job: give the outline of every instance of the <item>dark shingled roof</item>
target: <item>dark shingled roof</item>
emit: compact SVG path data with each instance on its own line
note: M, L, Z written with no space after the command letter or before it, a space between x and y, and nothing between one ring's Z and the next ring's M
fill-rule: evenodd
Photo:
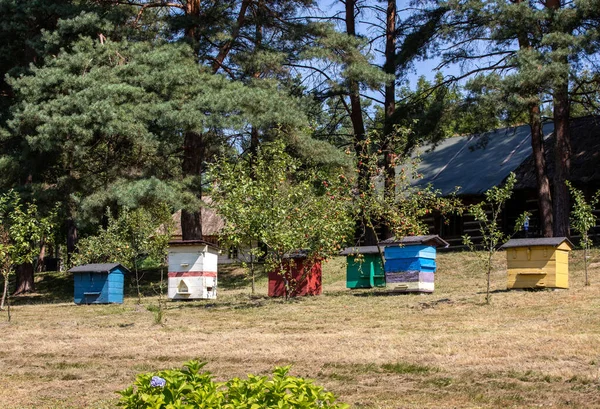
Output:
M355 247L349 247L340 252L340 255L344 256L362 254L378 254L379 250L377 246L357 246Z
M584 184L600 180L600 116L588 116L571 120L570 128L571 136L571 147L572 151L571 160L571 169L569 179L574 182ZM534 159L530 155L515 171L517 181L515 189L535 189L537 185L534 163ZM548 177L551 182L555 172L554 146L556 141L553 134L544 141L545 158Z
M444 240L437 235L426 235L422 236L409 236L405 237L401 240L397 240L393 237L380 242L379 245L412 245L423 244L432 246L445 248L449 246L449 243Z
M560 245L565 241L571 248L575 248L568 238L564 237L554 237L550 238L535 238L515 239L511 239L499 248L504 249L518 247L523 247L546 246L552 246L556 247Z
M500 185L510 173L520 166L532 153L530 129L529 124L516 127L504 128L476 135L453 137L444 140L436 146L425 146L420 151L420 163L417 169L424 178L413 181L413 185L423 187L431 183L434 188L440 190L443 196L449 195L455 191L456 187L461 188L456 192L460 195L480 195L492 187ZM553 129L553 124L546 124L543 129L545 137L549 136Z
M120 267L125 273L130 271L119 263L96 263L94 264L88 264L74 267L67 271L71 273L85 272L98 273L106 273L110 272L117 267Z

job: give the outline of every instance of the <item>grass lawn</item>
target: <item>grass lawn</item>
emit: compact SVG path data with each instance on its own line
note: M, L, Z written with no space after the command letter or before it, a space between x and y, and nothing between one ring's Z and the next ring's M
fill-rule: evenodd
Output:
M492 281L492 305L484 305L485 276L470 253L440 254L435 293L428 295L388 295L383 289L352 291L345 289L345 261L339 258L324 265L324 295L286 301L266 298L267 279L259 278L257 296L250 296L249 285L238 268L220 271L218 300L195 302L168 302L163 325L155 325L152 307L158 300L148 286L142 305L137 305L132 288L124 305L75 306L72 302L72 284L67 277L53 273L37 276L39 293L15 299L12 323L0 322L0 408L113 408L118 398L115 392L131 384L137 373L175 367L195 357L208 362L207 368L220 380L249 373L268 374L273 367L293 363L292 374L314 379L354 408L585 408L600 407L600 262L590 268L591 287L583 287L582 251L571 252L570 290L549 291L506 291L505 253L498 253ZM592 259L600 259L597 249Z

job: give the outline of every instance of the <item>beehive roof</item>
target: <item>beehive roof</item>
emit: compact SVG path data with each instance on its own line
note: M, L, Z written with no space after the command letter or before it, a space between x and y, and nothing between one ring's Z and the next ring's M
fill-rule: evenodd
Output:
M204 240L172 240L167 243L171 246L188 246L205 245L213 248L217 250L221 249L220 248L214 244Z
M71 273L85 272L96 273L108 273L115 269L115 268L119 267L125 272L129 272L129 270L119 263L93 263L74 267L67 271Z
M424 235L422 236L408 236L398 240L394 237L385 240L378 243L381 245L413 245L422 244L437 247L447 248L450 244L444 240L437 235Z
M378 246L357 246L355 247L349 247L345 249L340 252L340 255L345 255L345 256L349 255L362 254L375 254L379 253L379 250Z
M548 246L558 247L563 243L567 243L570 248L574 248L574 246L571 242L567 237L554 237L550 238L536 238L514 239L510 240L500 247L502 249L521 247Z

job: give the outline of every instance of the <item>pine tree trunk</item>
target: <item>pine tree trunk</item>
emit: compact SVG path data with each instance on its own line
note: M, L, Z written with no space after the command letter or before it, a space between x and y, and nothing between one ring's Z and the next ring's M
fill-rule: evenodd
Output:
M352 124L354 137L354 148L358 163L358 177L357 184L359 193L367 193L369 185L369 176L367 160L364 156L366 152L364 144L365 138L365 127L364 123L360 97L360 89L358 81L352 79L348 81L350 105L350 119ZM376 245L376 235L372 228L365 222L365 216L362 214L357 222L357 237L365 245ZM345 13L346 33L351 36L356 36L356 24L355 20L356 0L345 0Z
M193 183L195 187L195 194L198 199L202 198L201 178L203 159L204 161L204 151L202 135L196 132L186 132L184 142L184 155L182 167L184 176L191 176L195 179ZM182 236L183 240L202 240L202 221L201 208L196 211L182 210L181 218Z
M184 138L184 154L182 166L183 176L186 177L192 176L195 180L192 182L195 187L195 194L198 199L202 198L201 176L204 159L204 151L202 133L191 131L186 131ZM192 211L185 209L182 210L181 218L182 240L198 240L202 239L202 223L201 208ZM192 44L197 55L199 49L198 40L198 32L195 24L200 16L200 0L187 0L186 4L185 13L188 20L192 22L185 30L185 36Z
M71 265L72 256L75 252L78 239L78 229L75 222L75 206L69 199L69 203L67 205L67 217L66 221L67 239L67 267L68 269Z
M570 207L568 190L565 183L568 179L570 174L570 168L571 150L569 120L570 119L568 89L568 82L555 88L554 93L554 115L555 151L555 170L553 184L553 211L554 237L564 237L569 236L569 215Z
M540 224L543 237L552 237L553 233L552 201L549 181L546 170L545 155L543 141L543 132L539 104L535 104L529 107L529 115L531 131L531 142L536 174L538 201L538 205L540 213Z
M553 232L552 200L549 180L546 166L543 139L543 129L542 125L539 98L536 98L536 102L529 106L529 123L531 130L531 142L536 176L538 200L538 206L540 214L540 226L543 237L552 237ZM522 50L530 50L532 46L526 31L530 27L522 27L522 31L518 35L519 48ZM517 3L521 3L525 0L518 0Z
M384 193L388 198L393 200L395 193L395 168L394 153L392 144L392 140L394 133L394 128L392 118L395 111L395 99L396 43L396 0L388 0L386 14L386 37L385 60L384 71L395 78L387 84L385 88L384 115L385 113L382 150L384 161L385 178L384 187ZM393 234L391 227L385 222L382 227L382 239L389 239Z
M568 57L562 52L561 45L552 44L553 63L567 67L561 78L556 79L553 88L553 106L555 145L555 170L553 182L553 228L555 237L569 236L569 193L565 183L570 175L571 146L570 139L570 115ZM545 4L550 11L548 21L552 33L561 35L565 34L564 29L557 20L558 18L556 14L562 7L562 0L548 0Z
M32 263L23 263L16 266L16 289L14 293L15 295L27 293L35 291L34 280L34 269Z

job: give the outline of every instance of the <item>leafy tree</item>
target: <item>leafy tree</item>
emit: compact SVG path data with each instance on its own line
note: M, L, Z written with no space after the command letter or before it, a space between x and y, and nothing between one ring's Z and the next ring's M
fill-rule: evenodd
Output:
M424 218L435 212L442 214L462 213L463 209L461 201L453 194L443 198L440 191L435 189L430 185L423 187L413 185L414 181L422 177L418 172L419 158L409 159L405 156L395 154L391 163L397 171L392 185L388 186L382 181L384 174L379 162L380 151L374 141L378 139L376 133L372 133L374 139L368 138L363 145L363 150L359 160L363 162L368 170L370 182L366 191L360 192L353 197L354 212L358 215L362 214L363 232L369 229L374 232L376 241L383 264L385 263L383 250L379 244L380 240L377 233L377 224L383 224L388 227L390 234L398 239L411 235L420 235L427 234L429 230ZM412 129L397 129L397 135L401 131L405 133L412 132Z
M581 234L581 245L584 250L585 285L585 286L589 286L590 284L588 276L588 254L591 243L589 235L590 229L596 225L597 219L593 212L600 199L600 191L596 192L592 198L588 201L587 201L582 191L574 187L569 180L566 182L567 186L574 200L573 207L571 214L571 223L574 229Z
M515 175L511 173L502 186L495 186L484 193L485 199L484 201L468 207L468 211L479 224L479 231L482 237L482 241L480 247L485 251L482 253L483 263L486 273L486 303L490 304L491 300L490 289L490 281L493 264L493 258L500 245L509 238L503 231L499 224L500 220L500 216L506 202L512 195L516 179ZM525 212L520 216L515 225L515 232L521 229L529 213ZM463 243L473 251L477 249L469 235L463 235Z
M43 237L50 234L54 225L54 214L43 218L39 213L36 203L23 204L19 195L12 190L0 196L0 260L4 282L4 287L0 309L4 308L5 302L8 303L8 280L15 267L22 265L30 265L31 279L21 279L23 284L17 287L32 286L29 288L17 288L17 293L33 290L33 272L32 261L39 249L39 244ZM8 317L10 321L10 311Z
M246 158L236 163L223 159L213 166L211 173L215 182L211 195L215 207L225 220L223 235L228 245L251 247L250 272L252 279L252 291L254 292L255 259L265 256L267 269L279 271L284 275L284 259L287 254L300 250L305 251L308 260L305 267L310 269L313 263L337 254L340 248L350 237L353 223L348 191L349 187L343 175L328 176L311 170L302 169L298 160L285 153L283 144L275 142L263 145L253 158ZM286 294L294 287L286 280ZM266 255L260 247L256 248L257 242L265 245Z
M171 235L171 230L168 226L171 220L171 214L168 206L163 204L150 209L139 208L134 210L123 208L117 218L113 218L110 214L110 209L107 209L108 221L107 227L101 230L99 234L81 239L78 244L78 250L74 262L78 264L118 262L133 271L135 280L138 299L138 303L141 303L140 281L143 277L140 268L141 261L147 258L158 261L162 265L166 260L166 254L168 247L168 241Z

